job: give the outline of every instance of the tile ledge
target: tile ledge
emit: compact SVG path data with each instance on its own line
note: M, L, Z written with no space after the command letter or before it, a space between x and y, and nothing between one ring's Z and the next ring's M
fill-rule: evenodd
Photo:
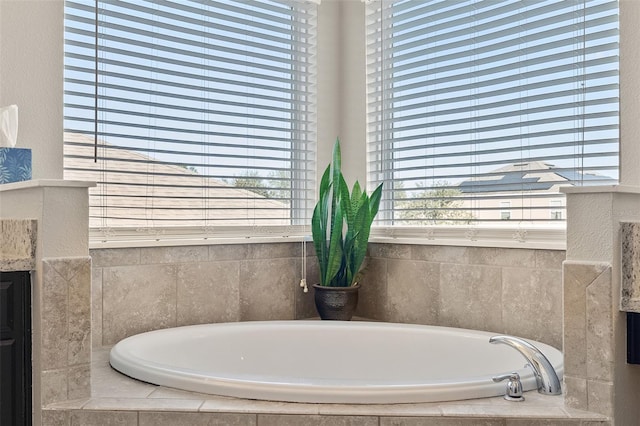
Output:
M54 411L63 410L61 411L68 410L76 410L81 409L93 399L91 398L82 398L80 399L70 400L48 404L42 407L43 410L56 410Z
M591 266L595 268L602 273L604 271L612 266L610 262L602 261L581 260L573 259L567 259L562 262L564 266L565 265Z
M8 272L27 271L31 271L35 269L35 261L32 257L16 258L7 258L0 256L0 272Z
M213 415L222 413L237 414L284 414L334 416L356 416L365 413L374 417L453 418L469 417L505 419L604 421L610 420L601 414L565 407L563 396L551 397L532 391L526 393L526 401L522 403L507 402L501 396L460 401L406 404L332 404L294 403L271 401L252 400L222 396L195 393L159 386L150 394L155 396L123 398L118 395L118 391L114 387L112 395L56 403L45 406L44 410L89 411L122 411L143 413L183 412L204 413ZM92 373L109 368L107 357L109 346L94 350ZM138 382L130 378L118 377L124 381Z
M557 414L551 414L555 411L546 406L539 406L535 403L524 406L520 414L519 407L505 406L493 400L501 397L488 399L487 405L470 405L474 408L469 411L469 405L461 405L459 410L454 406L436 403L412 404L385 404L359 405L337 404L303 404L236 399L228 398L224 401L169 398L155 401L144 398L127 398L127 403L117 404L123 398L92 398L54 403L44 406L42 410L59 411L114 411L148 413L189 412L215 415L220 413L235 414L287 414L325 416L354 416L363 415L363 409L372 416L382 417L461 418L529 419L536 420L573 420L602 422L611 421L609 417L597 413L565 408L557 408ZM185 407L185 402L197 403L198 409L190 409Z
M79 181L56 179L39 179L37 180L33 180L10 183L4 184L0 184L0 192L7 191L25 189L33 188L54 187L95 187L97 183L88 181Z
M540 397L533 391L527 393L530 399L522 405L506 402L500 397L461 401L407 404L328 404L292 403L273 401L261 401L211 395L209 399L203 399L203 395L180 398L167 397L155 399L151 398L123 398L127 401L122 403L123 397L95 397L54 403L44 406L42 410L63 411L120 411L154 413L169 412L182 412L246 414L286 414L336 416L353 416L362 415L365 409L370 415L378 417L397 416L404 417L449 418L469 417L505 419L517 419L607 421L611 419L601 414L563 407L562 401L546 405L544 396ZM197 403L199 408L186 408L185 403Z
M562 193L569 194L576 194L599 193L617 193L636 194L640 194L640 187L636 186L624 185L604 185L600 186L585 186L579 187L571 186L561 187L560 190Z

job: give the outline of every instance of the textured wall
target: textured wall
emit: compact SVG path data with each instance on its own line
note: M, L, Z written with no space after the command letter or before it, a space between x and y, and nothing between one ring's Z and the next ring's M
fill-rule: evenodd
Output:
M301 274L301 243L280 243L92 250L93 266L93 341L95 346L110 345L130 335L159 328L211 322L308 318L316 315L311 292L304 295L298 285ZM379 244L371 244L369 264L365 272L358 315L379 320L472 328L511 334L542 341L560 348L562 344L562 305L561 266L565 252L558 251ZM317 268L311 248L306 268L309 285L317 281Z
M31 148L33 152L33 179L61 179L63 175L63 83L64 57L63 53L64 11L64 1L36 0L34 1L0 1L0 106L17 104L19 108L19 126L17 148Z

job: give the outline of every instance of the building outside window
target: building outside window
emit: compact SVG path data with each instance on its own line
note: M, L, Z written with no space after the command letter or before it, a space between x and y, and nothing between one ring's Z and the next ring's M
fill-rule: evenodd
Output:
M618 2L613 0L584 0L522 2L517 0L492 1L464 0L453 2L389 1L367 2L368 45L368 159L370 188L385 181L383 200L379 216L379 225L481 225L504 220L504 215L495 215L503 200L511 202L511 219L544 226L558 220L558 209L548 201L562 196L560 188L566 185L598 185L616 183L618 178Z
M152 1L126 2L65 2L65 178L98 181L90 196L91 226L106 238L115 230L127 229L156 236L169 228L198 233L269 232L307 226L315 200L317 4L308 1L260 0L163 3ZM367 1L367 187L385 184L377 226L454 225L491 225L506 220L546 225L565 220L563 201L559 207L550 201L562 197L561 186L611 184L618 180L618 8L616 0L580 0L528 2L464 0L457 2Z
M501 209L500 214L501 221L502 220L510 220L511 218L511 210L510 212L511 203L508 201L501 201L500 204Z
M550 203L550 218L553 220L562 220L564 219L563 214L565 208L563 205L563 200L551 200Z
M65 137L64 154L65 178L98 182L90 191L90 227L102 232L101 239L124 229L151 235L173 232L220 234L238 228L248 234L307 225L315 198L315 111L316 3L281 0L177 2L99 0L87 2L65 1Z

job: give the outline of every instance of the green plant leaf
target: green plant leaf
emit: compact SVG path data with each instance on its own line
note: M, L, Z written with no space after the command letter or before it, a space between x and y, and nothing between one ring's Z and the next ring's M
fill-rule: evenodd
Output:
M373 192L371 195L369 203L370 207L371 217L371 223L377 214L382 194L382 192L383 184L381 183Z
M358 181L356 181L351 192L351 198L353 203L353 200L358 200L361 198L362 194L362 190Z
M332 171L332 182L335 188L339 186L339 181L342 176L341 167L341 152L339 139L336 139L333 150L332 157L332 165L331 163Z
M331 194L331 209L328 213L331 218L330 233L332 233L336 223L336 217L335 213L338 208L338 204L340 203L341 191L340 179L342 178L341 167L341 155L339 139L337 139L333 149L332 162L330 165L331 169L331 181L330 185L332 189ZM343 226L341 222L339 226Z
M343 176L340 176L339 180L340 186L339 185L340 191L340 201L343 214L343 217L348 225L352 219L354 213L351 207L348 187L345 180Z
M312 219L312 234L314 246L319 265L321 283L325 281L326 274L328 250L327 245L327 217L329 193L331 188L329 177L330 173L330 166L328 166L325 171L321 179L320 186L319 200L314 209Z
M329 251L327 259L327 271L323 285L328 285L338 273L341 267L343 254L342 239L342 226L335 226L332 232L329 242ZM339 205L334 212L335 221L338 225L342 223L342 213Z
M350 267L354 277L358 272L366 255L370 230L370 212L368 203L364 203L360 208L356 216L356 223L358 227L358 230L355 236L352 250ZM363 195L366 199L366 194Z
M322 225L322 207L319 202L314 209L312 219L312 234L314 246L318 260L320 273L320 279L323 283L326 275L326 234L325 229Z
M371 226L374 218L378 211L382 193L382 184L377 187L369 198L357 180L354 184L351 194L341 171L341 152L338 138L333 149L332 162L325 171L320 182L319 198L314 210L312 220L312 233L320 268L321 286L352 286L357 280L366 254Z

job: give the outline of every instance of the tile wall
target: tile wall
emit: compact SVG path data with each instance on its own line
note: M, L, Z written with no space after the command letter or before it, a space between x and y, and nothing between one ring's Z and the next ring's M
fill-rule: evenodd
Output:
M92 351L91 336L90 294L91 288L91 259L87 257L75 258L43 258L43 284L41 302L41 335L40 358L42 405L86 397L91 395L90 381L91 349Z
M565 257L565 251L465 247L383 244L371 244L369 263L361 295L360 316L393 322L404 322L478 329L515 335L544 342L562 349L562 263Z
M124 337L158 328L212 322L309 318L316 315L311 292L305 295L300 288L302 243L278 243L91 250L93 269L92 333L95 347L112 345ZM378 320L471 328L511 334L544 342L560 348L562 344L562 269L564 251L380 244L371 244L368 265L364 276L357 315ZM317 266L310 248L306 278L310 284L317 281Z
M565 406L598 413L611 417L614 413L614 334L613 329L612 270L608 263L568 261L564 262L564 341L566 354L564 362Z
M307 318L316 315L310 295L305 295L299 287L301 276L301 243L279 243L275 244L246 244L90 250L93 262L92 293L92 329L94 346L112 345L127 336L155 329L194 324L239 321Z
M565 402L568 409L585 410L612 418L614 413L613 373L611 318L611 294L612 270L608 263L565 261L565 251L389 244L371 244L361 292L361 299L357 315L377 320L472 328L516 335L544 342L565 350L570 355L565 361ZM310 318L316 315L311 293L304 294L299 286L303 265L301 243L276 243L91 250L92 309L91 330L94 349L112 345L124 337L153 329L209 322ZM74 266L67 260L62 263L45 261L46 282L51 283L48 297L66 307L66 321L49 314L51 335L67 333L65 366L59 342L51 341L49 355L55 368L43 371L43 392L45 401L72 399L86 390L80 377L73 374L84 366L72 364L83 359L86 326L74 327L72 300L77 291L72 276L82 277L86 264L80 262ZM47 411L51 424L71 425L78 421L99 424L106 420L135 424L154 424L160 420L175 424L214 420L201 413L116 412L83 410L79 411ZM240 424L268 424L302 420L301 416L237 413L225 413L223 421ZM324 424L365 424L369 421L387 424L408 424L417 419L407 418L353 416L331 419L327 415L312 419ZM552 424L544 420L486 419L487 424L516 425ZM317 266L310 246L306 269L309 284L317 281ZM457 417L450 424L477 424L478 419ZM563 424L609 424L605 421L567 420ZM445 418L433 419L436 425Z

